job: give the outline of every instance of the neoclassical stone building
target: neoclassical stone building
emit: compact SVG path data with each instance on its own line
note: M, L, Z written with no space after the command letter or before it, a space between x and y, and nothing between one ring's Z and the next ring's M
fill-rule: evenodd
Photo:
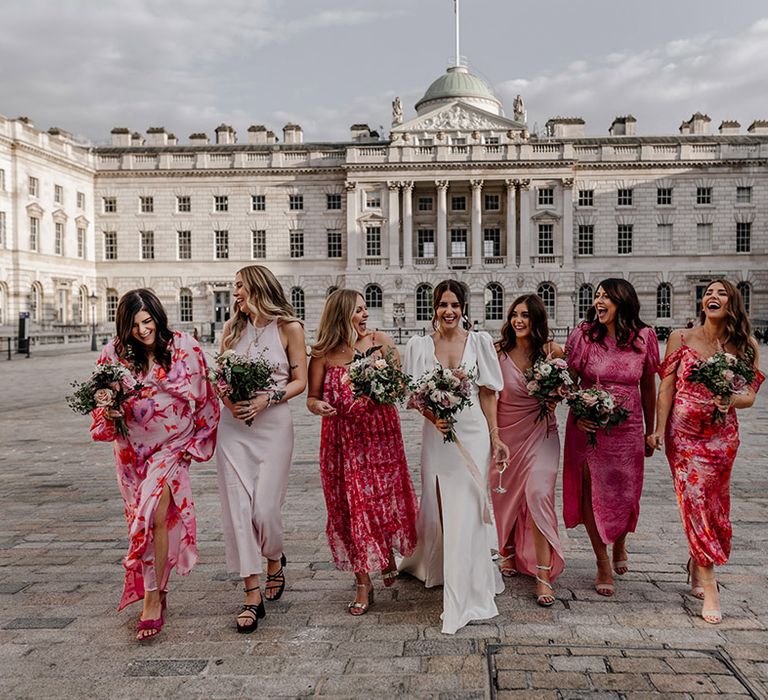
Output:
M663 326L679 326L692 316L706 281L720 275L739 283L755 320L768 320L768 121L754 121L743 133L738 122L724 121L713 135L709 117L696 112L674 136L638 136L633 116L617 117L604 137L586 137L582 118L552 118L543 135L529 135L522 99L515 100L513 119L504 116L501 104L487 85L460 65L439 76L416 105L416 117L403 122L400 100L394 102L391 134L385 137L355 124L346 143L305 143L299 125L286 124L280 140L264 126L251 126L244 141L227 125L218 126L212 139L200 132L183 144L163 128L150 128L144 136L124 128L113 129L111 147L82 146L58 128L42 133L24 119L0 121L0 323L12 327L19 312L30 311L35 329L87 323L89 297L100 325L111 321L119 294L143 285L157 291L177 325L205 328L223 322L229 311L234 270L253 261L270 266L311 328L315 326L328 290L342 285L364 290L375 326L413 328L428 324L431 288L446 276L463 281L470 293L470 313L481 328L498 328L508 303L522 292L539 292L558 327L572 326L584 313L600 278L622 275L638 288L646 321Z

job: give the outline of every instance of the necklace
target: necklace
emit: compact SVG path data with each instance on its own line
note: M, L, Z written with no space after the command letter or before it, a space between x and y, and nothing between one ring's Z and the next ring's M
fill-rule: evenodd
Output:
M249 324L253 327L254 331L254 337L249 343L246 351L246 355L250 354L251 349L256 348L260 345L260 341L262 336L266 330L271 324L272 322L270 321L266 324L262 326L256 326L255 323L249 321Z

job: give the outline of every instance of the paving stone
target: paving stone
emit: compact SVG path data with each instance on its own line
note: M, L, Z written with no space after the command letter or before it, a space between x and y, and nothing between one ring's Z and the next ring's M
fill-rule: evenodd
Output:
M0 585L0 594L9 595L15 594L31 585L30 583L15 582L2 582Z
M551 658L551 663L554 670L559 671L578 671L584 673L588 672L595 673L603 673L607 672L605 661L602 657L594 656L557 656Z
M652 683L659 691L666 692L675 692L706 693L716 692L716 688L708 678L699 675L681 674L657 674L653 673L648 675Z
M167 659L136 661L131 663L125 673L125 675L132 676L145 676L149 677L164 676L183 676L198 675L202 673L208 665L208 661L203 659L185 659L181 660Z
M639 673L592 673L590 676L592 683L597 690L604 690L621 691L648 690L652 689L650 684L646 676Z
M520 670L499 670L496 679L496 685L500 690L529 688L528 674L524 671Z
M16 630L27 629L63 629L75 621L75 618L22 617L14 619L4 625L4 629Z
M536 688L556 688L561 690L574 689L587 689L591 687L589 679L585 674L574 672L530 672L531 687Z

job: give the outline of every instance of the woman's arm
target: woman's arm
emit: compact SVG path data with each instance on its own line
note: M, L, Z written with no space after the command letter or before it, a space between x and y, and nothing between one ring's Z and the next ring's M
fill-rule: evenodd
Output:
M376 331L375 338L376 344L382 345L380 352L382 356L386 356L389 350L392 350L394 359L397 366L401 368L401 359L399 353L395 344L391 337L387 334L379 331Z
M565 356L563 349L559 344L554 341L550 341L545 348L545 352L554 359L561 358Z
M332 416L336 415L336 411L334 407L322 399L326 365L325 357L313 357L310 359L308 371L308 395L306 403L308 410L315 415L324 416Z
M725 413L731 407L738 409L742 409L751 407L756 399L756 391L754 386L747 386L743 392L731 395L730 399L724 399L718 396L713 399L719 410ZM757 342L751 340L750 343L754 353L753 367L759 371L759 350Z
M646 445L651 449L660 449L663 444L666 425L673 403L676 390L676 380L675 373L671 373L661 379L656 404L656 423L654 431L646 437ZM668 339L665 355L665 360L682 347L682 331L677 330L671 333Z
M290 368L290 379L283 391L283 396L278 400L272 399L270 403L275 404L288 400L303 393L307 385L307 369L306 346L303 326L298 321L292 321L283 326L284 333L287 340L286 352Z
M492 448L494 461L498 463L509 461L509 451L507 445L500 439L497 418L497 396L495 391L484 386L479 386L479 400L482 411L487 421Z

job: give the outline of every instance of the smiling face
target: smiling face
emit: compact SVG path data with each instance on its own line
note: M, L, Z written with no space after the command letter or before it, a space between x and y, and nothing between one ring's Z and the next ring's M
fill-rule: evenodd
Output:
M606 293L602 286L599 286L595 294L594 301L594 306L596 313L596 317L599 322L605 325L611 325L615 323L618 306Z
M531 333L531 329L530 314L526 303L520 303L513 308L509 318L510 324L518 340L529 337Z
M463 317L461 304L456 294L450 291L445 291L441 296L436 308L436 314L437 322L443 330L451 330L461 326L460 325Z
M358 336L364 336L367 330L368 310L364 298L360 295L358 295L352 317L352 324Z
M243 279L239 272L235 276L233 292L236 308L245 314L250 314L247 306L248 292L244 285Z
M730 301L728 291L722 283L718 282L714 282L707 287L702 298L702 310L706 318L713 320L720 320L726 318L728 314L729 303Z
M154 320L146 310L141 310L134 316L131 334L132 338L149 349L154 347L156 336L156 325Z

